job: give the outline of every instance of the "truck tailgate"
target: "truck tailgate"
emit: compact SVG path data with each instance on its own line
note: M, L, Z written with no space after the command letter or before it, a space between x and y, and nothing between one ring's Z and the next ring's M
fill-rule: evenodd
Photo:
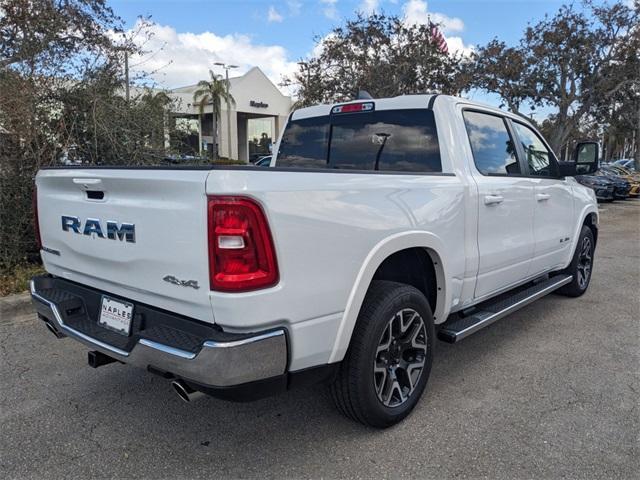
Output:
M120 296L208 322L214 322L209 297L206 203L205 185L209 170L114 169L49 169L40 171L36 179L39 222L43 247L42 256L47 272Z

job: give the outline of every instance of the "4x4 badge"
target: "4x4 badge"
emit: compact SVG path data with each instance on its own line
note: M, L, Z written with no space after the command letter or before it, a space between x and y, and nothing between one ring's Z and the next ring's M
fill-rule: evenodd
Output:
M163 278L164 282L165 281L172 284L181 286L186 287L190 287L195 289L199 289L200 288L197 280L181 280L172 275L168 275Z

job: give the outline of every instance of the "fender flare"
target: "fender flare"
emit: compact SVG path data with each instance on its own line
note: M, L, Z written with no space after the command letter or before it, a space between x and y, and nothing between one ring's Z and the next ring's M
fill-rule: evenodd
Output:
M567 265L571 263L577 247L580 233L581 229L584 224L586 219L589 215L594 214L596 218L596 226L600 225L599 224L599 213L597 207L591 204L584 206L579 216L580 220L577 224L574 232L572 244L571 249L571 254Z
M425 248L434 262L437 285L439 289L434 316L435 321L447 317L451 303L452 288L450 288L451 278L447 273L447 260L439 253L446 251L445 246L441 239L432 233L424 231L406 231L387 237L374 246L365 259L359 271L349 296L337 334L330 358L329 363L341 361L345 356L366 293L375 273L381 264L391 255L399 251L411 248Z

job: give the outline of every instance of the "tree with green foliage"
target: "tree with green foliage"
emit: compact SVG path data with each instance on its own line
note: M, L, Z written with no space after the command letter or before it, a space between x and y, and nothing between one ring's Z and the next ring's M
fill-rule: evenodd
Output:
M113 34L122 33L122 21L107 4L106 0L3 0L0 4L0 68L10 67L23 72L41 73L45 71L59 75L76 72L79 65L79 54L99 56L114 54Z
M637 60L638 50L626 46L633 45L638 29L638 8L632 9L622 3L597 5L585 0L583 10L579 10L573 5L563 5L553 17L547 17L526 29L518 45L513 48L496 39L477 49L470 64L466 65L466 77L469 81L468 87L498 94L509 108L519 113L525 103L535 108L541 107L554 109L554 126L550 131L549 141L556 152L560 151L574 131L578 130L593 117L601 104L611 104L616 93L638 82L638 72L631 57Z
M33 232L31 200L35 174L40 167L73 160L87 164L147 164L162 161L166 154L165 125L170 123L168 97L164 94L145 89L135 88L129 102L124 97L123 63L125 51L132 55L139 51L133 38L122 33L122 23L104 0L3 0L0 4L0 273L9 271L20 264L37 258Z
M212 108L212 122L213 152L212 157L215 161L219 156L218 151L218 125L221 113L221 103L223 100L231 104L235 104L234 98L228 91L228 86L225 79L221 75L217 75L209 69L210 81L202 80L197 84L197 88L193 95L193 100L198 106L200 118L204 115L205 109L207 105L211 104Z
M503 102L502 107L506 107L514 113L520 113L524 103L530 100L530 89L526 81L526 77L529 64L534 60L526 55L523 49L519 47L510 47L503 41L494 38L484 46L480 46L472 55L473 62L469 62L463 67L468 89L477 88L489 92L498 94Z
M633 14L635 19L624 40L617 45L615 55L615 60L606 65L603 70L603 77L608 80L607 95L603 95L595 99L595 111L592 116L602 127L606 158L611 159L619 157L635 148L635 169L640 172L640 2L636 0ZM609 12L604 11L602 15L620 15L616 11ZM611 23L616 25L620 21Z
M300 62L300 68L293 78L284 80L298 85L297 95L301 106L317 103L326 103L353 99L359 90L366 90L375 97L389 97L398 95L434 91L456 94L463 87L458 81L458 67L463 58L459 55L448 55L440 51L432 40L429 26L421 24L407 24L397 17L378 14L367 16L358 13L356 18L335 29L323 38L318 38L317 54L304 62Z

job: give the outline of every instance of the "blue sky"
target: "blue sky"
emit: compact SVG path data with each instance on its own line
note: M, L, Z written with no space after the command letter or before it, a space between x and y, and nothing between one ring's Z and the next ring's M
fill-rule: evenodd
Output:
M313 38L325 36L335 26L354 16L356 11L370 11L375 10L397 15L409 22L424 22L428 16L442 24L451 50L467 50L496 36L510 43L516 43L529 22L535 22L548 14L553 15L562 4L562 0L499 0L485 1L463 0L249 0L217 0L213 1L193 0L111 0L110 4L125 21L127 28L134 28L139 15L150 15L154 24L152 28L154 35L145 45L149 53L143 57L132 60L133 68L153 72L153 79L161 86L172 87L194 83L206 76L207 70L216 60L239 65L238 73L242 73L253 66L258 66L276 83L296 69L296 62L312 53L315 43Z
M378 9L388 13L402 15L402 8L408 2L401 0L382 0L378 2L368 2L360 0L338 0L333 4L336 12L332 19L324 13L329 4L318 0L279 1L261 0L113 0L109 2L118 14L124 18L128 26L132 26L138 15L152 15L154 21L164 25L170 25L180 32L199 32L210 31L222 35L242 33L251 35L257 43L283 45L296 57L305 55L313 46L313 35L326 35L341 20L352 17L356 10L362 10L363 6L378 4ZM426 3L429 11L460 18L464 23L463 37L466 43L475 44L485 42L497 35L508 42L516 42L528 21L542 18L545 13L553 14L564 2L560 0L431 0ZM270 6L284 18L281 22L268 22L268 14Z

